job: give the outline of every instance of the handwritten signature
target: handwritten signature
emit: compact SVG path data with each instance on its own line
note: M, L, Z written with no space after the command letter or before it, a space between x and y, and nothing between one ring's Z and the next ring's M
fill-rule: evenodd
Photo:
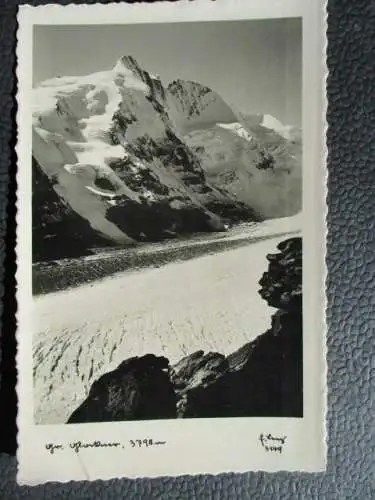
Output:
M86 442L80 440L76 441L72 441L66 445L59 443L47 443L44 448L52 455L59 451L62 451L68 449L73 450L73 452L78 453L83 449L96 448L125 448L124 444L120 442L104 442L99 440L95 440L90 442ZM128 444L133 448L138 447L138 448L165 445L167 441L158 441L148 438L146 439L133 439L129 440Z
M267 434L260 433L259 439L263 448L268 452L276 452L281 454L287 438L286 436L281 437L279 436L275 436L269 433Z

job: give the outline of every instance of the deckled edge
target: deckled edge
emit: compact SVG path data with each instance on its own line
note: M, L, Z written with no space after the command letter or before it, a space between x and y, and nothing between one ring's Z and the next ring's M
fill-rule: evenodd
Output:
M20 314L19 309L21 273L19 263L19 253L20 249L19 230L21 219L21 212L19 208L20 195L19 190L20 177L19 160L21 156L21 151L19 125L21 117L20 104L20 69L21 47L19 36L21 29L21 18L23 14L28 6L19 6L17 11L16 26L15 70L16 80L16 132L15 130L16 140L15 150L16 156L16 166L15 185L16 189L15 204L15 220L16 224L15 245L16 268L15 273L15 287L16 309L15 313L16 319L16 360L16 391L17 405L16 428L16 455L17 461L16 480L19 485L19 477L20 471L19 458L21 438L20 435L22 412L20 411L19 396L21 388L21 370L20 335Z
M328 412L328 330L327 316L328 310L327 290L328 280L327 257L328 223L328 146L327 141L328 125L327 116L328 106L327 85L329 74L327 63L327 59L328 39L327 35L328 27L328 0L323 0L322 25L321 27L323 40L322 69L323 73L322 84L322 128L323 140L322 163L324 171L322 192L323 200L323 223L324 229L322 232L322 236L324 248L323 255L324 260L323 265L323 295L322 302L323 308L322 312L323 316L322 324L325 332L322 336L322 354L323 369L322 373L323 415L323 435L325 462L325 470L327 470L328 458L328 424L327 420Z
M17 466L16 477L18 482L19 471L20 425L21 421L19 399L19 393L21 385L20 378L20 360L19 337L19 289L18 285L20 281L20 272L18 264L19 242L19 238L18 236L20 220L19 199L19 169L20 147L19 140L20 136L19 131L20 112L19 101L20 87L19 82L20 78L19 71L20 49L19 38L21 10L19 6L17 13L16 41L15 56L16 61L15 63L16 67L15 71L16 79L16 94L15 98L16 102L16 132L15 130L16 140L15 150L16 156L16 166L15 185L16 189L15 204L15 220L16 224L15 239L15 258L16 256L15 284L16 312L15 310L16 322L16 330L15 334L16 338L16 391L17 405L16 428L16 448Z
M135 11L140 8L151 10L158 9L173 11L171 15L168 11L168 22L181 22L185 21L183 15L191 6L191 4L197 4L204 7L220 5L221 11L225 10L225 14L229 16L224 20L244 19L240 17L229 15L238 10L238 7L244 7L245 1L247 7L252 3L255 10L257 6L263 4L257 0L158 0L149 3L145 0L137 1L128 4L131 0L126 0L121 3L115 2L103 3L98 1L94 4L90 4L82 3L78 4L72 3L61 5L57 3L48 3L34 6L29 4L20 5L17 12L36 12L40 11L47 15L51 10L63 12L67 10L78 13L82 12L89 7L91 12L101 13L104 7L111 8L111 7L124 8L129 11ZM282 7L289 14L282 17L300 17L295 11L295 5L291 11L289 5L297 3L292 0L269 0L279 9ZM254 18L265 19L263 13L259 16L253 13ZM151 17L150 20L142 20L141 23L153 23L154 21ZM175 16L176 11L182 11L181 15ZM259 12L265 8L261 6L258 11ZM197 21L201 20L197 13ZM100 22L89 24L102 24ZM311 0L301 0L306 2ZM40 24L49 24L43 22ZM277 15L275 18L281 17Z

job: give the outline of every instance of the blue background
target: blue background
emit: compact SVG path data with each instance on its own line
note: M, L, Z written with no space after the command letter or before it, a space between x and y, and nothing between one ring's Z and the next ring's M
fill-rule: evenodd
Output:
M227 498L276 499L375 499L374 457L374 354L373 329L375 325L375 247L374 243L375 183L375 2L370 0L330 0L329 4L328 59L330 74L328 81L329 208L328 283L328 317L329 327L328 340L329 392L328 435L329 455L327 472L323 474L280 473L276 474L254 473L235 475L165 478L153 480L115 480L107 482L51 484L33 488L19 487L15 485L16 461L10 454L0 453L0 499L117 499L223 499ZM3 300L2 331L3 350L0 410L2 420L0 424L1 451L12 452L15 446L14 339L14 225L14 203L16 158L12 151L15 141L15 79L14 75L17 1L0 0L0 254L4 269L1 276Z

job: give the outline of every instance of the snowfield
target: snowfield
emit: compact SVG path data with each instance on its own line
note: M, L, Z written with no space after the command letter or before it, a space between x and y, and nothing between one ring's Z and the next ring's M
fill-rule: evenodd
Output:
M87 395L89 388L95 379L114 368L126 358L150 353L167 356L172 364L185 355L200 349L228 354L267 330L273 311L258 294L258 282L267 267L266 253L275 252L278 243L292 234L299 234L300 216L293 218L260 223L255 236L267 236L267 238L239 248L182 262L174 262L159 268L145 269L139 272L128 271L73 289L34 298L34 349L35 419L38 424L53 424L64 423L73 411Z
M268 115L264 115L262 121L261 126L274 131L283 137L288 140L292 140L296 132L295 127L291 126L287 126L280 123L277 119L272 116Z

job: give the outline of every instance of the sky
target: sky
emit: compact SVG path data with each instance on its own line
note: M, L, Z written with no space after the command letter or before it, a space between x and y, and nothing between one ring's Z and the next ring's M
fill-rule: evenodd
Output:
M271 114L284 124L301 126L302 58L302 24L300 19L272 19L266 20L127 25L34 26L33 55L33 77L34 87L44 80L58 76L78 76L113 68L117 60L123 55L132 55L144 69L161 77L163 84L167 85L176 78L196 81L217 91L228 104L245 113L256 113Z

